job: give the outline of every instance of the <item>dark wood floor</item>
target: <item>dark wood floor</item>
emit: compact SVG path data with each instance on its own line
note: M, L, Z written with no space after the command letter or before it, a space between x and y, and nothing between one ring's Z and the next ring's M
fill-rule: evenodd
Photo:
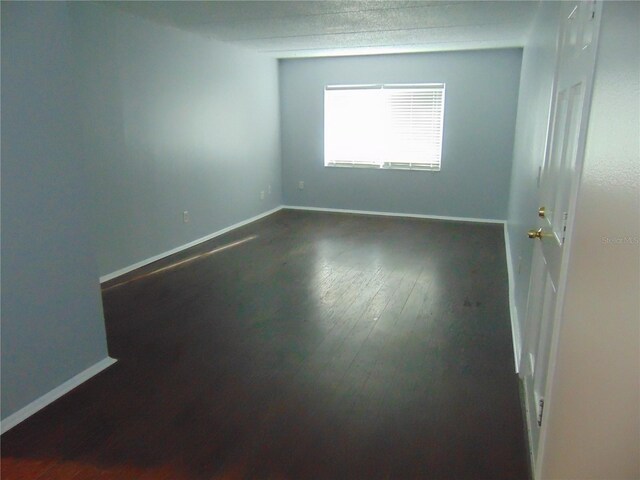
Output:
M106 284L103 293L110 354L119 362L2 436L2 479L212 479L522 479L529 478L517 379L514 371L508 307L506 270L502 226L292 211L284 211ZM144 274L199 254L206 254L156 274Z

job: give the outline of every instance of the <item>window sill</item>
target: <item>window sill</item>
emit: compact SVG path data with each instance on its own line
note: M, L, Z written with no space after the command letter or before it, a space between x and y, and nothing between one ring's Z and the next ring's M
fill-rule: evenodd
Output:
M346 163L342 164L325 164L324 167L329 168L336 168L363 169L386 170L416 171L430 172L435 173L441 171L441 168L427 166L411 165L405 165L381 166L377 164L349 164Z

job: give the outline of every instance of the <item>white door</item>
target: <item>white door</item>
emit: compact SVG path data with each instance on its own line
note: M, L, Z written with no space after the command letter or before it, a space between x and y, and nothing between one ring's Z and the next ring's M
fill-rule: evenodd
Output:
M521 370L525 387L530 443L535 474L540 442L544 440L544 405L548 375L553 368L553 339L559 322L564 286L564 282L575 202L581 169L596 50L596 42L601 6L592 1L570 1L562 4L562 19L558 40L558 53L551 115L549 121L548 139L544 162L540 173L539 194L540 212L531 212L531 224L534 228L529 235L535 243L532 262L531 278L521 362Z

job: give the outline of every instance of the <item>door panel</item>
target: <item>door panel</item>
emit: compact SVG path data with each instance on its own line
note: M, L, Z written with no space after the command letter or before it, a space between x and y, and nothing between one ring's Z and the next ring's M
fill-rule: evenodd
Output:
M571 234L572 218L581 168L595 57L600 6L592 1L572 1L563 4L551 114L549 120L548 142L542 167L539 188L540 213L532 212L531 225L539 229L535 238L521 362L526 401L530 444L535 473L539 458L540 445L544 440L544 404L550 376L553 370L553 344L561 315L565 273Z
M528 406L528 423L530 430L530 441L533 449L538 442L540 422L543 416L543 408L548 368L550 340L553 329L554 314L557 302L557 287L552 278L540 244L535 244L532 262L532 278L526 322L527 328L525 334L527 358L522 363L524 380Z

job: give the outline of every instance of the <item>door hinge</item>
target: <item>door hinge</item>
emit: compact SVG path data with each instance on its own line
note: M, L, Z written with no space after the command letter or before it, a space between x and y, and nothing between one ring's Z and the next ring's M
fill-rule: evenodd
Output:
M537 422L539 427L541 426L542 422L544 406L544 399L540 399L539 402L539 409L538 418Z

